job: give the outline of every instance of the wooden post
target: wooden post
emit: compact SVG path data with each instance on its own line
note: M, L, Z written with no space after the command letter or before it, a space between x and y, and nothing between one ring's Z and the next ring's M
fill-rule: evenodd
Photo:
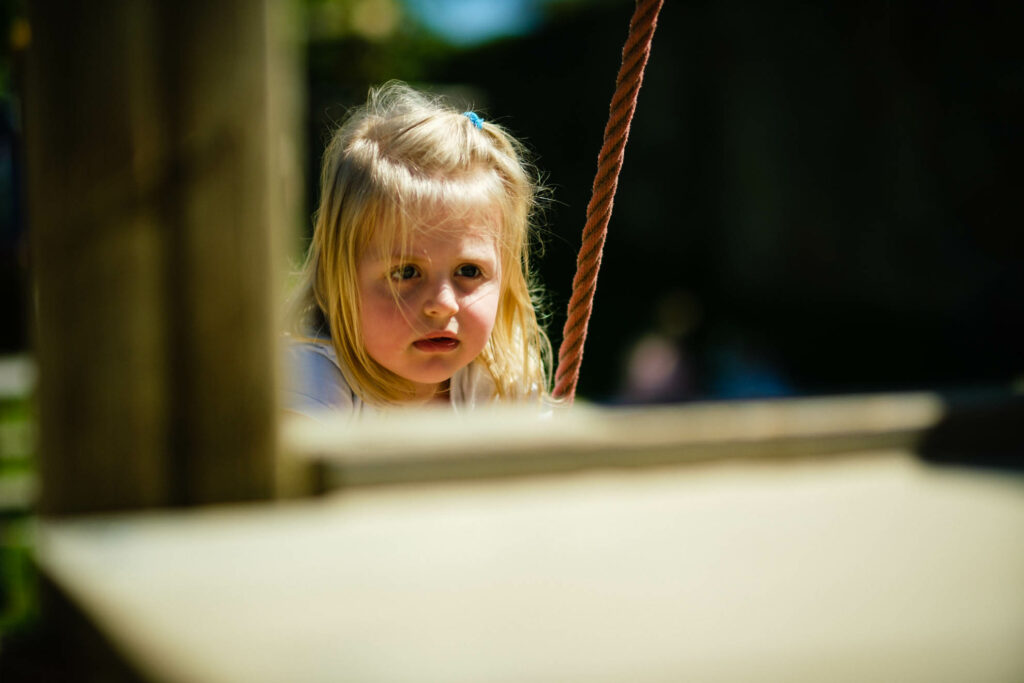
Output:
M275 297L284 229L297 197L298 175L285 143L295 118L295 91L271 93L271 87L295 77L270 17L281 8L274 0L161 1L33 2L26 123L36 309L35 342L39 365L41 513L55 515L118 509L267 498L273 494L276 427Z

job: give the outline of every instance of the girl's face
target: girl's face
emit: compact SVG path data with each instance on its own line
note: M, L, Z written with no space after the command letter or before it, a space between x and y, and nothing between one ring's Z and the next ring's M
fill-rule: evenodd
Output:
M496 238L498 231L498 211L461 213L456 216L440 210L404 243L396 245L396 253L384 253L383 244L376 237L369 245L357 265L361 327L365 348L370 356L384 367L414 384L417 400L428 400L438 394L455 372L471 363L483 350L494 326L501 290L501 270Z

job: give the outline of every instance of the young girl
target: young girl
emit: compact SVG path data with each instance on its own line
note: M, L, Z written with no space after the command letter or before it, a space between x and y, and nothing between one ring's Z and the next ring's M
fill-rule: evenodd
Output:
M458 410L496 402L541 401L547 397L551 346L536 317L529 265L531 218L536 208L538 185L524 161L522 146L500 126L456 110L401 83L391 82L370 92L367 104L352 112L324 151L320 200L312 241L292 308L291 338L288 344L292 378L285 408L312 417L326 410L351 414L392 406L445 403Z

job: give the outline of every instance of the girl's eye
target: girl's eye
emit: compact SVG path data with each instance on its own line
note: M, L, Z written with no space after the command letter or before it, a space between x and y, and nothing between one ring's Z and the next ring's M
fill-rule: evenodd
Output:
M469 278L476 278L482 276L482 271L478 266L470 264L465 264L458 267L456 271L456 275Z
M389 276L392 280L401 281L411 279L418 275L418 271L416 267L412 265L402 265L394 268L390 271Z

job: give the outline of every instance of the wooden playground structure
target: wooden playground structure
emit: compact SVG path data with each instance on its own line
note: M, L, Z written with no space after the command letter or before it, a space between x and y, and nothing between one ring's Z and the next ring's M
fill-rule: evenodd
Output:
M1011 681L1024 679L1024 484L1019 469L1024 437L1024 402L1012 392L867 396L626 409L574 407L544 420L509 412L472 418L424 411L358 425L281 421L277 405L276 300L301 186L295 133L300 114L293 17L276 1L156 2L34 3L27 118L39 377L40 477L36 557L47 587L48 630L72 652L63 668L84 680L139 680L179 683L286 681L744 681L785 680Z

